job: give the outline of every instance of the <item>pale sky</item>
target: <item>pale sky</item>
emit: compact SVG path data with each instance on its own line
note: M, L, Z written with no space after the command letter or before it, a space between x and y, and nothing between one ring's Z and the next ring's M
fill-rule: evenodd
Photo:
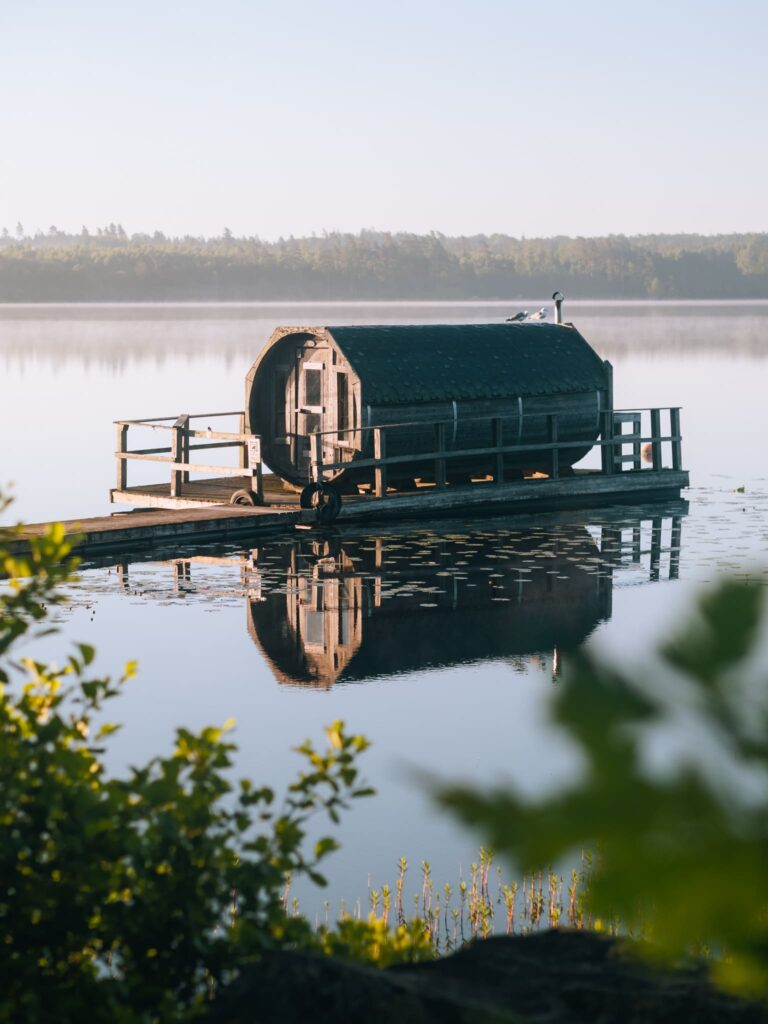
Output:
M768 0L385 0L0 0L0 226L77 230L120 221L130 233L158 228L170 234L257 234L265 238L361 228L459 234L502 232L514 235L768 231L768 69Z

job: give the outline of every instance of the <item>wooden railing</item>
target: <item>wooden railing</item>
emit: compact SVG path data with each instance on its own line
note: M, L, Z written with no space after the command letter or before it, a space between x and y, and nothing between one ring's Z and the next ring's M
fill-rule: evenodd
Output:
M548 440L532 444L504 443L503 434L504 418L498 416L472 417L473 422L485 422L491 425L492 442L489 446L469 448L449 448L446 443L446 430L455 425L453 420L433 421L434 445L428 451L387 456L387 434L396 430L429 428L430 422L416 421L358 428L356 434L372 433L373 457L354 459L354 470L369 468L373 470L373 490L378 497L386 497L388 467L416 463L433 463L435 484L439 489L446 486L446 467L450 460L472 458L492 458L492 476L497 485L504 481L504 455L549 452L548 476L555 479L560 477L560 454L569 450L585 448L585 440L563 441L558 438L558 414L548 414L546 418ZM609 474L623 471L625 464L631 463L631 469L640 471L643 467L642 445L651 445L651 468L657 472L667 467L677 471L682 468L679 406L630 410L612 410L601 413L601 436L591 444L601 448L601 472ZM324 438L338 437L339 431L310 433L310 473L313 481L322 481L325 474L350 467L350 460L329 462L323 459ZM663 444L670 444L672 466L664 467ZM664 435L661 428L661 412L668 412L670 430ZM648 414L650 432L644 435L642 430L644 414ZM631 425L631 432L623 432L625 422ZM632 445L631 454L623 452L626 445Z
M179 416L115 421L117 432L117 449L115 453L117 473L117 490L124 491L128 489L128 462L133 461L151 462L165 464L170 468L170 498L183 497L185 483L189 484L191 472L203 472L216 475L236 477L250 477L251 487L259 502L263 501L263 478L261 452L261 440L260 436L245 433L245 419L243 411L197 414L183 414ZM146 430L155 430L171 432L171 443L164 447L128 449L128 432L131 427ZM238 467L194 463L190 461L192 452L224 448L239 448ZM189 423L193 420L206 420L239 416L240 431L236 433L192 428ZM190 443L195 438L205 439L205 443Z
M631 410L615 410L602 412L601 439L595 443L602 446L602 467L604 473L612 473L625 462L631 462L633 469L642 469L642 445L651 444L651 467L659 472L664 466L662 443L669 442L671 449L671 469L678 470L682 469L680 418L680 407L662 407ZM667 412L669 419L669 433L663 436L661 432L661 412ZM649 413L650 435L642 436L642 413ZM627 444L632 444L632 453L624 454L622 449ZM623 426L627 422L631 427L630 432L623 432Z

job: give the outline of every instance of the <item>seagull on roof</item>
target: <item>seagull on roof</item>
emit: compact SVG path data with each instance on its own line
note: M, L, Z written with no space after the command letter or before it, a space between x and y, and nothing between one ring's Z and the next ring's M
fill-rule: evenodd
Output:
M530 321L539 321L544 320L547 316L547 310L544 306L536 312L526 318Z
M528 316L528 310L522 310L511 317L506 319L506 322L521 322L525 320Z

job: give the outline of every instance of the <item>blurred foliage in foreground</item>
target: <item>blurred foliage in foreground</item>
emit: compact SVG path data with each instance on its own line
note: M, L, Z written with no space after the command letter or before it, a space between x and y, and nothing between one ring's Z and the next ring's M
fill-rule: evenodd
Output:
M225 729L177 730L175 750L117 778L107 773L103 756L116 727L103 721L103 704L115 698L135 667L128 664L121 680L89 676L94 649L80 644L60 669L27 657L11 662L11 649L44 625L47 607L62 600L59 589L75 567L61 529L55 528L32 542L29 556L10 558L0 536L0 1003L0 1022L166 1022L192 1019L218 987L265 950L283 947L308 949L381 964L431 958L432 945L417 921L393 928L374 921L342 922L335 933L285 913L283 892L287 876L306 876L323 886L319 865L338 845L332 837L320 838L309 855L304 852L308 818L322 812L335 823L350 800L373 792L359 781L357 759L368 743L361 737L349 736L338 721L327 730L328 750L318 753L308 741L297 749L306 766L278 804L271 789L231 780L233 744L224 740Z
M571 667L553 704L553 717L583 754L584 770L571 788L532 804L506 789L482 793L462 787L442 789L438 799L466 822L478 827L499 854L510 856L527 868L559 859L586 847L597 850L597 862L588 893L591 912L607 918L619 917L626 929L649 940L646 951L671 960L690 952L711 954L714 978L739 993L768 995L768 679L758 663L763 604L761 587L727 581L701 599L695 619L662 648L653 667L630 665L620 670L585 652Z

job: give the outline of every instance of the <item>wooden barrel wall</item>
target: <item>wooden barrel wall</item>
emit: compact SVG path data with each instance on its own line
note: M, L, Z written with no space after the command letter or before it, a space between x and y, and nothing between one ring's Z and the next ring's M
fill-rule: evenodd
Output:
M493 446L493 417L501 418L504 444L535 445L550 441L551 417L555 417L559 442L582 442L560 452L559 469L566 470L588 454L600 432L600 412L611 406L610 376L604 363L572 325L498 324L277 328L246 378L247 429L262 436L265 462L289 483L301 486L310 479L309 435L316 430L323 434L323 463L349 462L348 467L326 474L326 478L370 483L373 470L354 466L357 460L373 457L373 427L386 425L387 456L406 456L435 451L435 423L443 422L447 452ZM505 468L510 476L551 469L550 450L505 454ZM446 460L448 477L459 480L491 472L493 456L480 455ZM434 462L415 459L388 468L390 482L429 478L434 472ZM336 419L336 381L342 376L352 421L342 439ZM323 367L322 402L317 397L302 410L302 379L318 372ZM287 413L281 417L281 402Z
M491 447L493 443L492 417L500 417L503 443L525 446L549 442L550 416L556 416L559 441L584 443L578 447L563 450L560 455L560 468L573 466L589 452L600 431L601 394L595 391L574 394L516 397L504 399L371 407L366 408L366 424L374 427L402 423L417 424L387 431L387 455L396 456L433 451L435 444L434 422L440 421L445 424L445 444L448 451ZM505 456L505 467L512 472L547 472L551 465L551 451L510 453ZM415 476L429 477L433 470L428 462L415 461L390 467L389 476L392 481ZM482 456L474 456L470 459L449 459L448 475L488 472ZM366 445L360 457L371 457L373 453L372 432L368 431ZM347 474L356 476L353 461ZM367 471L359 470L360 477Z

